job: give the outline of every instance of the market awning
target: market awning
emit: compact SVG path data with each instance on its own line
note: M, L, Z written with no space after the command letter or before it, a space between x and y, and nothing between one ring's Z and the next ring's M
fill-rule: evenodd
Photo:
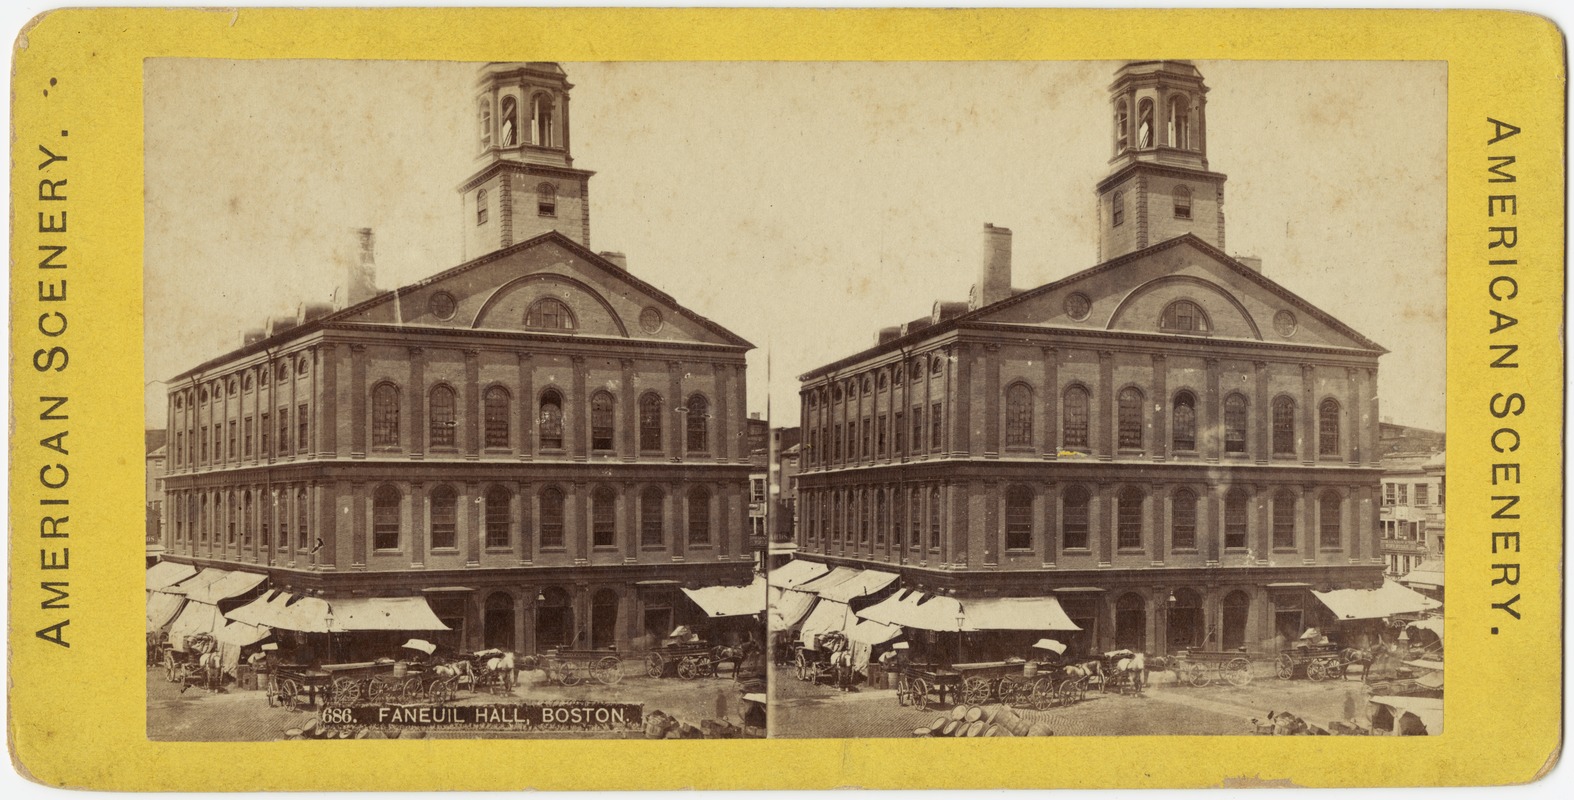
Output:
M873 570L858 570L856 574L832 586L820 590L819 594L821 598L846 603L858 598L871 596L880 592L897 580L897 574Z
M1037 598L993 598L963 599L962 606L964 621L962 629L972 631L1007 630L1038 631L1076 631L1081 630L1064 612L1058 600L1052 597Z
M216 605L188 600L169 628L169 639L174 649L184 651L186 638L200 634L211 634L224 627L227 621Z
M958 631L961 625L962 609L961 603L952 598L934 595L916 590L903 590L859 612L864 619L886 624L932 631Z
M266 627L231 621L221 629L214 632L215 639L222 643L243 647L253 644L272 635L272 630Z
M204 586L188 589L186 593L189 600L217 605L222 600L241 596L253 590L267 579L266 574L241 571L232 571Z
M202 591L212 584L222 579L228 574L227 570L209 567L201 569L197 574L184 580L178 585L170 586L165 590L175 594L182 594L190 596L192 592Z
M856 577L862 570L846 567L835 567L830 572L799 584L796 588L801 591L810 592L819 595L826 590L831 589L843 583Z
M1444 588L1444 570L1443 561L1439 559L1429 559L1418 564L1405 575L1399 579L1401 583L1408 585L1423 586L1430 588Z
M1439 618L1434 617L1412 621L1407 626L1429 631L1437 635L1441 639L1443 636L1443 620Z
M785 589L794 588L808 581L816 579L830 571L830 567L821 563L796 559L770 571L768 578L770 586Z
M806 647L814 649L816 636L833 632L842 632L850 641L861 642L873 646L892 640L902 635L901 627L858 618L846 603L829 600L822 597L804 622L800 632L800 642Z
M757 615L766 609L766 579L757 576L753 582L746 586L718 586L695 589L683 588L683 592L711 618Z
M1413 714L1422 724L1429 735L1438 735L1442 733L1442 724L1443 702L1441 698L1435 698L1400 696L1372 696L1369 702L1388 707L1392 712L1396 720L1405 713Z
M1390 580L1386 580L1380 589L1342 589L1325 592L1313 591L1314 595L1340 620L1380 619L1399 614L1418 613L1440 607L1440 603Z
M334 632L371 631L440 631L449 629L432 611L424 597L366 598L344 598L331 601L274 591L228 613L231 620L278 629L314 633Z
M197 569L190 565L166 561L162 561L149 568L146 573L146 590L151 591L157 591L181 582L197 574Z
M148 632L162 629L176 619L186 602L186 598L181 595L158 591L147 592L146 615Z
M772 630L787 630L797 625L807 617L817 600L816 596L806 592L787 590L771 587L769 591L770 595L770 625Z

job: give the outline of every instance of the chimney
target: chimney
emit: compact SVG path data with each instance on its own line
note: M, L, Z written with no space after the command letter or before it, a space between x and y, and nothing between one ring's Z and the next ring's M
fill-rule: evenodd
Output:
M1232 258L1257 273L1262 273L1263 261L1262 257L1237 255Z
M628 270L627 257L625 253L613 251L602 251L598 254L606 260L612 263L625 272Z
M356 231L358 243L358 254L347 264L346 289L346 306L353 306L375 296L378 292L376 285L375 250L375 237L372 228L361 228Z
M989 305L1011 296L1011 261L1012 233L1010 229L985 223L983 233L983 250L980 275L978 285L978 303L980 307Z

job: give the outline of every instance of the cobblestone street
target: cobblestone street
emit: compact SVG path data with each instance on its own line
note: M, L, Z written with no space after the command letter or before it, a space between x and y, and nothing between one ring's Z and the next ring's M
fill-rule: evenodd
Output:
M1269 711L1288 711L1318 726L1353 717L1365 722L1367 692L1358 679L1338 681L1280 680L1271 675L1271 666L1260 665L1251 684L1239 688L1223 683L1200 688L1176 683L1174 673L1151 673L1151 682L1142 695L1105 694L1094 690L1082 702L1041 712L1024 708L1017 711L1029 720L1046 722L1056 735L1252 735L1251 718L1264 718ZM851 694L797 680L791 667L777 667L773 673L772 737L788 738L908 737L915 727L926 725L950 705L922 711L899 705L894 690L863 688Z
M147 672L147 738L158 741L264 741L284 739L286 730L300 727L315 716L315 708L296 711L269 707L264 691L229 689L215 694L194 687L181 694L179 685L166 681L162 668ZM737 724L740 686L723 672L721 677L688 680L628 675L618 685L583 684L569 688L549 683L541 671L523 671L511 696L463 691L452 705L479 705L558 700L576 700L643 704L646 715L659 710L694 726L707 719L730 719ZM468 733L445 731L430 733L431 738L631 738L643 735L637 732L594 732L574 733L486 732Z

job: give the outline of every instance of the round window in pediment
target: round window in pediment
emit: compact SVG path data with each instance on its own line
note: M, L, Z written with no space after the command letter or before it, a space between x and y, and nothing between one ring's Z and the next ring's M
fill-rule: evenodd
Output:
M641 328L647 333L654 334L660 331L664 324L664 319L660 310L654 307L645 307L641 312L639 319Z
M429 302L429 309L432 314L442 320L448 320L452 318L456 309L456 301L453 295L445 291L438 291L431 296Z
M1295 334L1298 328L1298 322L1296 317L1290 310L1279 310L1274 317L1274 326L1276 331L1282 336L1289 337Z
M1064 307L1067 314L1075 320L1080 321L1087 319L1091 308L1091 301L1085 294L1078 292L1066 297Z

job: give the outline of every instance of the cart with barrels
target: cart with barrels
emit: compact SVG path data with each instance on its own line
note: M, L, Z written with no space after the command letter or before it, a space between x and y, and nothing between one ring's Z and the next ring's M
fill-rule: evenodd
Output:
M973 706L996 700L1007 706L1031 706L1041 710L1078 701L1086 695L1086 683L1062 674L1058 667L1031 661L1004 661L956 664L951 667L960 675L960 699Z
M1174 670L1177 676L1183 676L1192 686L1205 687L1216 681L1238 687L1247 686L1252 680L1251 663L1243 651L1217 651L1185 650L1175 654Z

